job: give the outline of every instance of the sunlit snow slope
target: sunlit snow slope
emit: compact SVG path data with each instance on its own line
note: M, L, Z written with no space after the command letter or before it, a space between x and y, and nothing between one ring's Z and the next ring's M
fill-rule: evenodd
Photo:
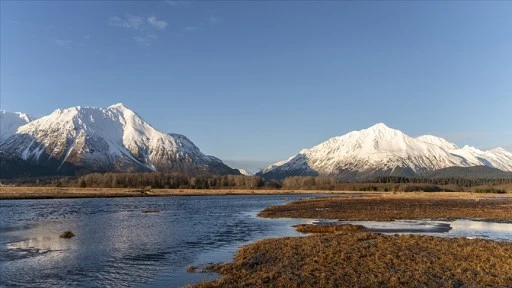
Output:
M354 131L342 136L332 138L316 146L301 151L287 160L273 164L258 173L266 178L280 179L289 176L319 175L334 176L346 179L357 180L369 179L378 176L392 175L401 176L414 176L447 167L467 167L484 165L506 171L512 171L512 153L500 148L484 151L467 146L460 148L442 138L429 135L413 138L397 130L390 128L384 124L380 123L369 128L358 131Z

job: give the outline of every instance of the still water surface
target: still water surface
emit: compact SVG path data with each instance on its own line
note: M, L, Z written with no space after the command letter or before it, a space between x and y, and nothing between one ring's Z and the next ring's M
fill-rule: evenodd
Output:
M266 206L282 204L305 195L274 195L270 196L208 196L186 197L89 199L35 200L18 200L0 201L0 286L40 287L57 286L106 287L177 287L207 279L214 279L217 275L198 273L186 273L186 267L191 264L229 261L239 246L263 237L293 236L298 235L291 226L301 220L274 220L257 218L256 214ZM71 239L61 239L58 234L69 229L77 236ZM160 213L143 213L144 210L158 210Z
M282 204L306 196L302 195L277 195L259 196L205 196L183 197L86 199L38 200L18 200L0 201L0 287L46 287L50 286L99 287L176 287L218 277L214 274L186 273L186 266L215 262L225 262L231 260L236 249L243 245L262 238L300 235L290 226L300 223L310 223L341 222L329 220L281 219L266 219L255 217L266 206ZM462 220L453 221L406 220L393 222L353 221L348 223L364 225L373 231L385 233L416 233L452 237L475 237L499 240L512 241L512 224ZM58 234L69 229L77 236L71 239L61 239ZM148 210L155 210L159 213L143 213Z

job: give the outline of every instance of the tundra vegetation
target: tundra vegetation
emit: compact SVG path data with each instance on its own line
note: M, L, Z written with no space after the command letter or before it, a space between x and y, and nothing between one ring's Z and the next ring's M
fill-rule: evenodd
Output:
M223 275L220 279L197 284L192 287L512 287L512 243L478 239L448 238L414 235L387 235L365 232L341 232L334 234L317 234L305 237L293 237L262 240L243 247L238 251L233 262L224 264L212 264L209 269Z
M357 225L325 223L321 225L301 224L294 227L301 233L315 233L308 236L266 239L242 247L237 253L232 263L211 264L208 269L222 275L219 279L196 284L192 287L417 287L512 287L512 242L459 238L450 238L415 235L387 235L370 232L363 226ZM512 221L512 197L491 197L481 198L479 194L459 193L385 193L352 197L338 197L301 200L278 206L268 207L258 215L263 217L322 218L348 220L387 220L425 218L441 218L445 219L476 218L483 220Z
M314 218L350 220L387 221L413 219L452 219L471 218L484 220L503 221L512 221L512 197L501 198L487 198L481 199L477 197L449 197L432 194L428 195L422 194L417 196L411 193L376 195L356 198L338 197L300 200L282 205L267 207L258 216L269 218Z

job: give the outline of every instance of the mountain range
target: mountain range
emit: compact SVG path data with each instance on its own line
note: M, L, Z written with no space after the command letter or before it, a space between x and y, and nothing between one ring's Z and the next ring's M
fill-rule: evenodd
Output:
M94 172L148 172L152 171L167 172L177 172L189 174L240 174L240 172L225 165L220 159L205 155L185 135L160 133L133 111L121 104L116 104L106 108L76 107L65 109L58 109L49 115L32 121L23 114L3 113L10 116L2 120L2 127L7 127L0 143L0 172L4 178L26 176L51 175L73 175ZM25 124L12 115L19 115L18 119L27 120ZM24 124L20 126L12 133L14 126Z
M289 176L331 176L346 180L366 180L381 176L425 176L434 171L451 167L466 167L485 166L495 168L499 171L512 172L512 153L500 148L484 151L468 146L460 147L442 138L430 135L411 137L398 130L389 127L382 122L369 128L358 131L353 131L342 136L334 137L314 147L302 150L297 154L286 160L275 163L257 173L267 179L282 179Z
M26 114L0 111L0 178L66 175L79 175L92 172L176 172L193 175L216 174L252 175L243 169L232 169L217 158L203 154L197 146L184 135L160 132L123 104L116 104L107 108L77 107L56 110L51 114L35 120ZM303 150L286 160L275 163L256 173L266 179L282 179L289 176L331 176L342 180L357 181L369 180L379 176L404 176L441 177L448 175L459 177L512 178L512 153L501 148L485 151L469 146L460 147L442 138L430 135L412 137L380 123L369 128L332 138L316 146Z

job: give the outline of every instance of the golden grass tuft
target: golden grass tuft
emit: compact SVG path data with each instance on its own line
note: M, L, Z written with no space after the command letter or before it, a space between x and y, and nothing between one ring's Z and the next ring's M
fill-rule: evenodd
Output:
M263 240L243 247L237 252L234 262L209 266L211 270L223 274L221 279L197 284L193 287L512 287L512 243L477 239L447 238L413 235L384 235L376 233L357 232L355 233L317 234L305 237L293 237Z
M360 225L345 224L335 225L323 225L303 224L299 224L294 226L297 231L303 233L330 233L349 232L353 232L362 231L366 229L364 226Z

